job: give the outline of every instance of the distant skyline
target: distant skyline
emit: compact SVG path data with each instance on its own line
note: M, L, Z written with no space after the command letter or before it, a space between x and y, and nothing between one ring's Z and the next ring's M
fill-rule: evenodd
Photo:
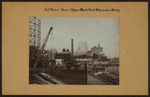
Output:
M103 49L103 51L108 58L119 57L119 29L120 31L119 17L36 17L41 20L41 41L44 39L48 32L51 26L53 28L45 48L46 49L57 48L55 49L59 52L61 52L63 48L68 49L71 51L71 39L73 39L74 47L74 54L76 50L77 51L78 42L82 42L87 41L88 50L92 50L90 49L95 46L97 47L99 43L100 45Z

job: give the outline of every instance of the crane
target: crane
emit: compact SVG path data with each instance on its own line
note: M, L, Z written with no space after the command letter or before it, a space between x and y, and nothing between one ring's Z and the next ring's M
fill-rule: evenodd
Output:
M36 68L37 65L40 60L41 56L41 54L43 51L47 42L52 29L54 28L51 27L47 35L45 40L44 41L40 50L40 53L38 53L36 60L34 64L33 68Z

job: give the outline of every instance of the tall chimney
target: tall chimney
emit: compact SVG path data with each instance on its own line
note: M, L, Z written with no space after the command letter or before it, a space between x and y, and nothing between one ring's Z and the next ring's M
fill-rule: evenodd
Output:
M71 54L73 57L73 39L71 39Z

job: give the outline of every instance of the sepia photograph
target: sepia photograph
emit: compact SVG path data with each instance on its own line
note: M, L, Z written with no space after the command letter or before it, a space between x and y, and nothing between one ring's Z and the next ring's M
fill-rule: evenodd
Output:
M148 95L148 73L149 72L148 63L148 2L2 2L2 95Z
M119 47L120 23L120 17L29 17L29 84L37 84L46 85L44 84L53 85L119 85Z

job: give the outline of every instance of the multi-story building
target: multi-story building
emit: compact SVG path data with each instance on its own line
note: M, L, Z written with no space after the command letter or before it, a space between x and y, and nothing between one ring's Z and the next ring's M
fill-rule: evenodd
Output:
M64 48L62 52L57 52L55 57L56 63L56 65L61 65L66 62L69 61L71 54L68 49L66 51Z
M78 55L86 54L86 53L88 50L87 42L86 41L84 42L79 42L77 47Z
M99 43L97 48L95 45L92 49L91 47L91 52L92 56L94 53L98 55L99 55L103 52L103 48L99 46L101 45Z

